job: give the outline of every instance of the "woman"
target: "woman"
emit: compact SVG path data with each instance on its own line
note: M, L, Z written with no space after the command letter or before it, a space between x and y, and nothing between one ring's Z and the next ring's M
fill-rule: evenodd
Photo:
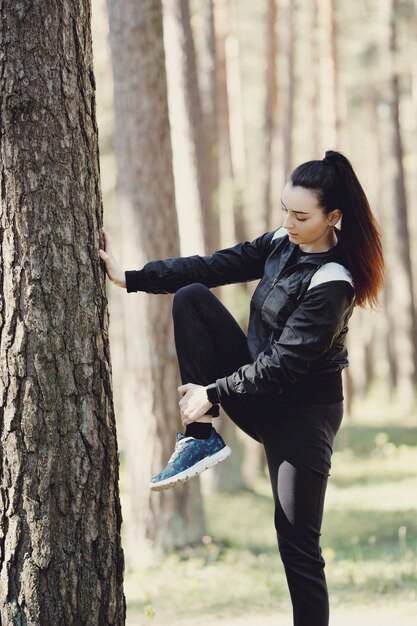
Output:
M148 263L142 270L121 272L111 253L106 235L106 251L100 250L109 278L129 292L174 293L173 315L176 347L182 382L179 404L185 434L178 434L174 452L166 467L151 482L151 489L158 490L170 487L197 474L227 457L231 451L212 426L212 419L219 414L219 404L236 424L265 448L275 505L275 523L280 553L285 569L293 606L295 626L327 626L329 617L328 596L319 541L325 492L330 468L333 441L341 423L343 412L342 369L348 365L346 346L347 325L355 305L375 304L382 285L384 264L379 230L363 190L348 160L339 152L327 151L324 160L308 161L294 170L282 194L283 227L263 235L250 243L246 242L206 257L197 256ZM249 325L247 337L227 310L211 292L210 287L260 279L251 301Z

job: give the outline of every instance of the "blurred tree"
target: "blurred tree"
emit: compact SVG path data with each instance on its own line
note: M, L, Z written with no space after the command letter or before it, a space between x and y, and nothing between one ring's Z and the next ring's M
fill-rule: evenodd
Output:
M204 0L203 9L203 36L201 72L200 74L201 80L202 106L205 131L207 168L205 174L208 182L211 204L211 211L204 215L204 232L206 244L206 248L209 253L220 248L219 214L218 208L219 172L218 149L219 142L218 133L217 104L216 41L213 0Z
M306 12L308 13L308 17L306 38L308 46L307 58L311 59L311 63L308 68L303 74L306 86L308 101L308 108L306 112L310 117L310 132L311 158L319 158L320 154L320 142L321 126L319 106L319 72L320 68L319 33L319 19L318 0L307 0Z
M366 92L366 126L367 130L366 143L368 147L367 154L367 160L369 164L369 168L372 173L373 186L371 195L374 199L373 209L376 213L382 231L385 257L390 254L387 246L389 226L387 215L387 208L384 202L384 186L382 178L383 166L383 150L380 123L379 124L378 104L380 96L374 83L369 83ZM397 364L395 356L395 346L393 341L395 333L395 322L390 305L392 294L391 276L389 270L391 263L387 263L384 288L381 299L384 310L384 321L376 335L370 331L371 341L364 339L367 350L366 360L370 364L367 369L369 374L366 386L367 390L376 375L376 360L374 356L379 343L381 343L386 354L388 369L388 383L391 394L397 385ZM368 326L374 322L368 317Z
M272 182L274 166L274 144L276 137L277 99L278 95L277 72L277 50L276 39L277 7L276 0L267 0L265 15L265 83L266 89L264 111L264 122L263 133L264 149L262 157L263 183L263 230L267 231L272 228Z
M247 238L245 190L246 180L246 155L243 113L243 99L241 73L241 56L237 10L238 4L237 0L227 0L224 5L225 13L225 25L227 34L224 40L225 46L226 80L225 84L228 102L228 130L230 138L230 156L231 160L235 231L237 240L242 241Z
M216 60L218 129L219 200L220 237L222 246L229 246L246 239L246 231L244 215L243 188L245 173L245 155L243 131L243 118L241 96L241 90L238 35L233 0L216 0L215 7ZM230 295L233 290L228 290Z
M168 85L168 96L176 201L182 255L205 254L204 216L209 214L211 209L210 191L205 173L207 165L203 119L197 73L195 48L191 28L188 0L167 0L163 1L165 54Z
M184 93L187 105L195 149L197 170L197 179L204 226L203 230L206 243L205 248L209 252L207 244L208 237L205 233L211 224L210 216L212 211L212 191L210 187L210 179L206 174L208 170L208 155L204 121L198 77L196 54L192 30L189 4L189 0L175 0L178 8L178 17L183 35L182 44L184 59L185 88Z
M417 326L410 244L405 176L403 162L404 156L400 117L400 92L397 61L397 36L396 13L398 6L398 0L385 0L386 19L385 24L385 34L382 51L382 67L386 68L386 80L385 99L389 107L388 132L389 169L388 173L392 191L393 220L395 231L394 249L396 254L392 261L392 297L388 305L392 307L390 315L395 319L394 337L396 350L398 385L403 398L411 403L413 398L413 387L416 381L417 367Z
M286 72L287 76L286 87L286 94L283 111L284 117L282 124L283 140L283 184L287 181L293 166L293 132L294 118L295 96L295 39L296 35L295 30L295 0L281 0L282 6L281 10L286 27L285 30L284 53L286 60Z
M235 38L237 34L232 32L231 8L228 0L221 0L214 3L214 21L216 76L217 139L218 179L218 199L220 234L220 247L231 246L241 239L245 240L244 227L240 203L241 197L237 190L239 184L235 177L235 168L239 172L243 171L242 163L232 150L232 141L231 137L229 87L230 73L239 72L238 59L233 57L236 53L236 41L227 44L229 37ZM215 488L226 491L235 491L246 486L242 470L243 451L238 438L236 427L230 419L221 415L222 434L232 449L233 454L226 464L219 464L214 470L212 483ZM221 299L230 310L238 317L237 296L239 287L229 286L221 290ZM240 142L235 125L235 144ZM239 85L239 80L235 75L234 85ZM227 56L227 46L229 46L229 63ZM232 48L230 59L230 44ZM235 163L232 155L235 154ZM241 114L237 113L239 120Z
M89 0L41 4L3 0L0 7L4 44L0 65L1 205L0 356L1 490L0 623L54 626L59 624L118 625L125 624L125 605L123 591L123 555L120 543L121 518L118 489L118 463L108 338L108 317L104 278L98 255L102 214L95 105L95 88L92 59Z
M321 76L322 127L323 129L323 144L326 149L341 149L342 145L341 133L342 131L342 119L340 107L339 88L339 70L337 40L337 32L335 14L335 0L319 0L319 9L321 28L321 52L320 56Z
M128 258L137 258L139 267L150 259L178 256L180 252L175 204L163 39L162 8L160 0L128 1L108 0L114 79L116 122L115 142L118 165L119 202L122 222L124 250ZM127 461L130 471L135 527L130 529L130 538L137 549L137 558L143 561L159 549L164 550L199 541L205 530L199 481L194 480L173 490L151 495L147 487L151 475L165 465L172 451L178 424L178 376L171 322L171 297L140 295L125 298L125 374L123 415L127 436Z

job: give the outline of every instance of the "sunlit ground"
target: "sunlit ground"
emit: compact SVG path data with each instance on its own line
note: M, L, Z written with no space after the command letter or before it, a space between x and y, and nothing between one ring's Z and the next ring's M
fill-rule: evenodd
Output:
M352 623L386 625L417 624L417 420L411 415L406 419L396 403L379 405L375 395L355 413L339 434L327 496L322 542L335 626ZM239 626L278 626L291 623L288 593L276 546L273 525L273 506L267 479L259 480L253 492L209 495L206 501L208 534L201 546L177 551L156 567L127 572L126 587L129 626L152 623L165 626L196 623L201 626L217 623Z

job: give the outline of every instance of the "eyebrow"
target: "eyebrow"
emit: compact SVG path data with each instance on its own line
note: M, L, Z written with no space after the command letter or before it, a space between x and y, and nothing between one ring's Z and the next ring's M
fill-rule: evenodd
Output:
M292 211L297 214L302 214L307 215L310 213L308 212L303 211L295 210L297 211ZM282 199L281 197L281 204L286 208L287 208Z

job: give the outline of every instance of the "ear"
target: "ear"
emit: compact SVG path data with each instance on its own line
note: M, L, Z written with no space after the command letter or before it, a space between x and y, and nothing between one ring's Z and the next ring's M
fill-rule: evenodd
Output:
M342 216L342 212L338 209L334 209L326 215L329 225L334 226L339 222Z

